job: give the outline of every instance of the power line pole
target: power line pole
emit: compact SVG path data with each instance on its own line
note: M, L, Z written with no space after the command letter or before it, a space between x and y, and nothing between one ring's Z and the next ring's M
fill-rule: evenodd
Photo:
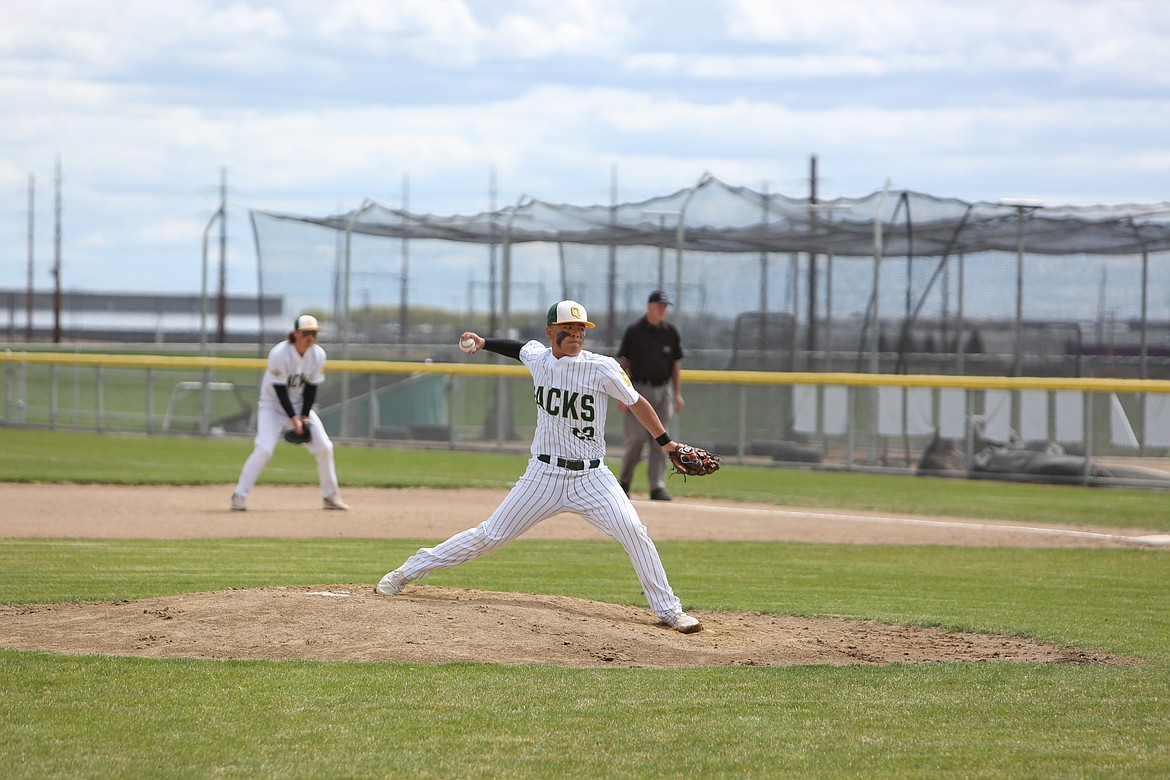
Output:
M807 307L808 313L806 350L808 354L807 359L811 363L817 344L817 256L815 252L810 251L808 269L808 296ZM809 199L810 207L809 215L810 223L810 232L815 233L817 219L815 206L818 202L817 187L818 183L817 164L817 157L812 154L810 162L810 195Z
M53 270L54 282L54 316L53 343L61 343L61 308L62 302L61 279L61 266L62 206L61 185L62 179L60 155L58 153L55 163L55 207L54 266Z
M219 247L220 253L217 317L217 334L216 339L218 343L225 343L226 295L226 247L227 237L226 233L227 177L226 167L221 167L221 191Z
M497 174L494 164L489 170L489 212L492 216L492 229L493 239L489 246L489 277L488 282L489 304L489 324L488 331L492 337L498 336L497 290L497 243L495 233L495 229L497 201Z
M399 345L408 344L409 316L408 298L409 294L410 238L406 236L405 231L401 243L402 252L400 282L399 331ZM410 210L410 179L408 173L404 173L402 184L402 206L404 227L407 221ZM367 317L370 313L367 306Z
M34 256L35 234L34 226L35 220L35 176L30 175L28 189L28 251L26 307L27 311L26 342L31 342L33 337L34 301Z

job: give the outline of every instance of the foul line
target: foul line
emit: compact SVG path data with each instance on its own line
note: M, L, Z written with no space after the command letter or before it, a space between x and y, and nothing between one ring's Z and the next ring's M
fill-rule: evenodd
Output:
M1170 546L1170 535L1149 535L1135 536L1068 529L972 522L935 520L905 517L873 516L781 509L766 509L739 507L727 507L688 503L687 507L715 512L736 513L776 514L788 516L843 521L927 526L945 528L1010 531L1043 535L1101 539L1145 546Z

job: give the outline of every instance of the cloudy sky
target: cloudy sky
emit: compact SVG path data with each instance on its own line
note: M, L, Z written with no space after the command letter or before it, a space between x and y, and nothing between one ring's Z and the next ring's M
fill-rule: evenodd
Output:
M254 274L248 208L322 215L356 207L367 197L400 208L407 176L411 211L472 214L487 209L493 171L498 206L525 196L584 205L609 202L614 170L621 200L639 200L690 186L706 171L727 182L795 196L807 195L810 155L818 155L821 198L863 195L891 185L970 200L1031 196L1055 204L1170 201L1170 3L1162 0L741 0L274 0L0 0L0 288L24 288L28 263L28 179L35 176L36 287L51 287L54 161L59 154L63 173L62 283L67 289L199 292L203 228L218 205L221 169L227 169L232 250L232 289L248 288Z

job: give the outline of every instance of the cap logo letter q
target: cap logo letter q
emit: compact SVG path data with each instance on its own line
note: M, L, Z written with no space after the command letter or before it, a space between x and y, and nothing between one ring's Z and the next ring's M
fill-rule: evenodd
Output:
M572 316L578 318L582 318L580 310L578 307L572 307L571 312Z

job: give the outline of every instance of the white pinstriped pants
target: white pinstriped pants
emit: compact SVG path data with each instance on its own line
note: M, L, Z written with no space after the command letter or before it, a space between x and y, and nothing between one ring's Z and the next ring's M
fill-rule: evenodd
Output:
M681 603L672 591L656 548L639 516L612 473L606 466L582 471L573 471L539 461L534 457L529 460L526 471L493 514L477 526L462 532L432 548L422 548L399 567L407 581L417 580L438 569L451 567L473 560L506 544L540 522L564 511L577 514L603 533L620 542L631 561L651 610L662 619L681 612Z
M261 405L257 408L257 431L254 441L254 449L243 466L234 492L243 497L248 497L253 487L271 458L284 431L293 425L284 410ZM322 497L338 495L339 489L334 460L334 446L315 410L310 410L309 420L313 428L312 439L304 447L315 456Z

